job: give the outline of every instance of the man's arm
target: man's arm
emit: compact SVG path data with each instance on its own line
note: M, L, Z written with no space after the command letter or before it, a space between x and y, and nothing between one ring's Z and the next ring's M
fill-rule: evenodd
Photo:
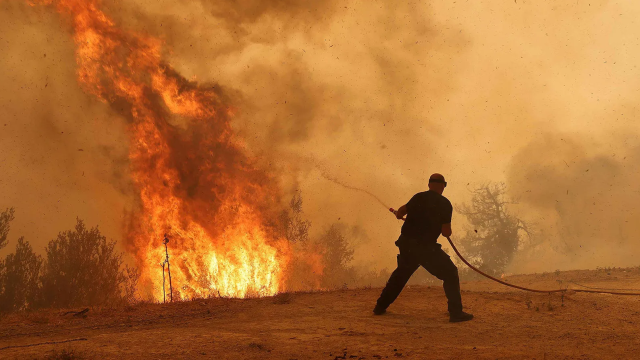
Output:
M406 204L402 206L395 212L395 214L397 219L402 219L406 214L407 216L407 206Z
M443 219L443 224L441 228L441 234L446 237L450 237L452 235L451 222L452 218L453 208L450 202L447 199L445 206L445 215Z

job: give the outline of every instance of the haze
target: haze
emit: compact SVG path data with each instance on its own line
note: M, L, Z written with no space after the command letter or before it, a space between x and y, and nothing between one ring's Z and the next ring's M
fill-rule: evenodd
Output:
M517 1L456 2L330 1L314 6L298 0L272 1L151 1L105 2L106 9L120 25L158 37L165 41L165 60L185 77L221 85L235 99L236 117L234 125L247 144L247 150L277 171L284 191L302 190L305 214L312 220L315 233L337 220L353 227L356 264L374 269L394 266L399 223L372 198L340 187L322 177L319 167L344 183L363 188L395 207L404 204L414 193L424 190L430 173L444 173L449 184L445 194L454 204L468 201L470 186L489 181L505 181L519 204L515 210L541 228L542 244L530 252L521 253L509 270L513 272L637 265L640 195L637 189L640 156L635 101L638 95L638 24L640 5L631 1L599 1L572 3ZM23 234L38 251L61 230L71 228L77 216L101 228L108 237L121 240L124 215L135 200L128 178L126 120L80 88L76 79L73 41L61 17L45 8L4 0L0 9L0 94L0 208L17 207L9 245L1 255L13 250L15 238ZM462 230L463 218L454 214L454 236Z

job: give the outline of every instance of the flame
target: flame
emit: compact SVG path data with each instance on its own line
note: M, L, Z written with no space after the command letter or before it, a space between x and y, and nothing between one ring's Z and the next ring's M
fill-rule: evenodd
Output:
M208 296L244 297L273 295L283 290L285 274L291 250L286 240L279 236L273 224L277 217L273 210L279 202L279 191L275 181L249 158L229 125L232 111L219 88L187 81L162 60L162 42L144 34L122 30L101 10L99 0L40 0L31 3L52 6L71 21L76 46L77 76L81 86L130 120L128 127L130 135L129 157L132 180L139 195L139 207L134 212L125 230L126 248L135 255L143 280L157 301L163 299L163 276L162 263L165 259L164 234L169 236L168 248L174 297L185 299Z

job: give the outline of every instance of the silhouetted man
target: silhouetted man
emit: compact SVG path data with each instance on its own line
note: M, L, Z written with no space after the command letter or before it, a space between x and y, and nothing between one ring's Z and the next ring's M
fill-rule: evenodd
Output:
M451 221L453 208L448 199L442 195L447 184L442 174L432 174L429 180L429 191L419 193L413 196L409 202L398 209L395 214L398 219L402 219L406 215L406 220L402 227L401 234L396 243L399 249L399 254L397 258L397 268L392 274L381 294L373 311L377 316L385 313L387 308L398 296L414 272L421 266L433 275L443 281L443 286L448 302L448 309L450 316L450 322L459 322L471 320L473 315L463 312L457 268L446 253L441 248L437 241L441 233L444 237L452 236Z

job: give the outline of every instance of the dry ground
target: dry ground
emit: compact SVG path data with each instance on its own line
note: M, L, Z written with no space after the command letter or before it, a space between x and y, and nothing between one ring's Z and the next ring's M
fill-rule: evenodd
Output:
M0 319L0 359L28 359L63 358L64 354L83 359L391 359L399 358L430 359L640 359L640 297L580 294L549 296L516 291L485 281L462 283L465 308L477 316L473 322L448 324L444 294L440 287L413 286L406 289L385 316L373 316L370 312L381 289L362 289L311 293L285 294L272 298L242 300L214 299L162 305L142 304L124 309L92 309L84 319L49 311L14 315ZM640 288L640 269L617 269L615 270L579 271L507 277L509 282L540 287L576 286L571 281L589 286L613 288ZM67 343L36 345L40 342L75 340Z

